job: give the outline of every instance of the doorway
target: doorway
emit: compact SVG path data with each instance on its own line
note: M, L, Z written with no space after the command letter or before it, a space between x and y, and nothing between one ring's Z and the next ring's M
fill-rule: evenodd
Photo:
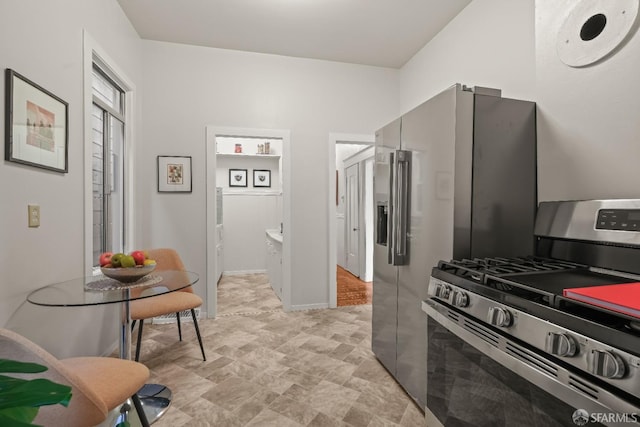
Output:
M290 197L291 193L290 170L290 131L286 130L242 128L234 128L206 126L206 189L207 265L206 281L207 297L207 317L214 318L218 313L218 281L224 265L236 262L234 270L239 270L237 260L225 259L220 256L220 248L230 243L220 231L218 209L219 195L220 191L238 199L236 204L241 205L250 197L259 198L266 203L268 199L279 205L282 220L268 227L282 230L281 276L279 278L282 290L282 307L287 312L291 306L290 253L291 231L291 208ZM281 151L277 156L272 153L265 153L265 141L277 141L281 142ZM250 249L261 253L266 253L265 240L266 228ZM223 146L231 140L235 141L233 153L222 154ZM255 210L241 208L239 212L256 214ZM274 162L273 166L264 166L263 162ZM240 152L235 151L235 144L240 144ZM225 170L221 172L218 167L218 162ZM218 157L225 158L224 166ZM261 268L252 272L264 271L265 268ZM235 271L243 273L250 273L253 271ZM222 214L222 225L225 222Z
M329 142L329 197L328 201L329 235L328 247L329 307L334 308L338 306L337 289L337 269L342 268L347 271L347 259L349 256L349 274L356 280L372 278L373 250L372 236L373 224L373 177L374 135L362 134L331 134ZM365 238L370 228L371 238ZM347 170L349 170L349 182L347 178ZM366 270L368 265L371 273Z

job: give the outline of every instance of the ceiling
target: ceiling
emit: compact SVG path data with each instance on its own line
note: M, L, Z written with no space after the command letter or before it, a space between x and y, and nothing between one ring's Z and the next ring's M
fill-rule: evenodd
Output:
M141 37L145 39L220 48L395 68L400 68L458 14L472 0L117 0Z

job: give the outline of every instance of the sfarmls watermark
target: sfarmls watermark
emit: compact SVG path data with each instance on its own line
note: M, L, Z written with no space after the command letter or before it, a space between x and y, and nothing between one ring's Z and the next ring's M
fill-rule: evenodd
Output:
M572 414L573 423L579 426L583 426L590 422L597 423L638 423L640 420L640 415L633 413L612 413L614 412L606 413L607 412L600 413L598 412L589 414L585 409L578 409Z

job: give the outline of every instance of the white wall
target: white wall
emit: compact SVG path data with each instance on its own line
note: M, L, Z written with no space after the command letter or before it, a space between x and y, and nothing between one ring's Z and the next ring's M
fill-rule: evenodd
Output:
M637 71L640 67L640 37L637 30L625 44L606 60L585 68L570 68L558 59L555 46L558 29L570 10L579 0L560 2L552 0L536 0L535 5L528 0L475 0L465 9L409 62L401 70L400 82L402 111L407 111L454 82L501 88L503 96L537 101L538 110L538 197L540 201L549 200L601 198L639 198L638 184L640 171L637 165L640 158L640 92L635 84Z
M137 80L141 71L139 38L115 0L69 0L63 1L3 0L0 4L0 68L11 68L50 91L69 103L69 172L63 175L2 160L0 169L0 325L13 329L33 339L58 356L102 353L107 345L117 341L115 311L118 306L83 309L37 307L25 302L27 293L45 285L84 275L84 214L83 69L83 28L89 33L130 78ZM41 208L41 227L27 228L27 204L39 204ZM0 105L0 134L4 135L4 101Z
M205 125L291 130L292 229L290 242L292 257L292 307L302 307L328 303L328 219L326 214L327 186L327 139L330 132L371 133L397 115L399 110L397 70L207 48L143 40L144 79L143 120L146 155L138 160L139 181L137 206L146 221L140 226L146 244L151 246L172 245L183 255L188 268L205 277L206 269L205 200ZM191 155L193 159L193 193L186 195L166 195L155 192L155 159L156 155ZM196 292L205 296L205 283L202 279L196 286Z
M401 69L400 90L402 112L408 111L431 97L456 83L477 86L493 87L501 89L504 97L535 100L535 48L534 25L534 3L530 0L474 0L459 15Z
M282 199L281 195L267 194L263 195L253 194L225 194L223 206L224 259L223 274L231 274L261 272L266 271L267 266L266 262L265 231L269 229L279 229L282 218L280 213L282 209Z
M582 68L572 68L565 65L558 58L555 45L558 29L571 8L578 4L576 0L559 2L551 0L536 0L536 32L538 127L539 199L544 200L616 198L640 198L640 166L640 90L637 84L640 67L640 35L637 30L626 44L607 59L596 64Z

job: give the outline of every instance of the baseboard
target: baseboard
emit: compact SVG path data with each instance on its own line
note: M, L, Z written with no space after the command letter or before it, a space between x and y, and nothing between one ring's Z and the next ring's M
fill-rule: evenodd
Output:
M329 304L327 303L318 303L316 304L309 304L297 305L293 305L290 307L290 311L299 311L308 310L321 309L325 309L329 308Z
M238 275L255 274L259 274L266 273L267 271L263 269L259 270L243 270L229 271L225 271L221 274L224 276L234 276Z
M152 320L152 324L161 324L176 323L176 313L170 313L168 314L154 317ZM193 321L190 310L185 310L180 313L180 319L181 323L184 322L191 322ZM196 319L201 319L200 307L198 307L194 309L195 311Z

